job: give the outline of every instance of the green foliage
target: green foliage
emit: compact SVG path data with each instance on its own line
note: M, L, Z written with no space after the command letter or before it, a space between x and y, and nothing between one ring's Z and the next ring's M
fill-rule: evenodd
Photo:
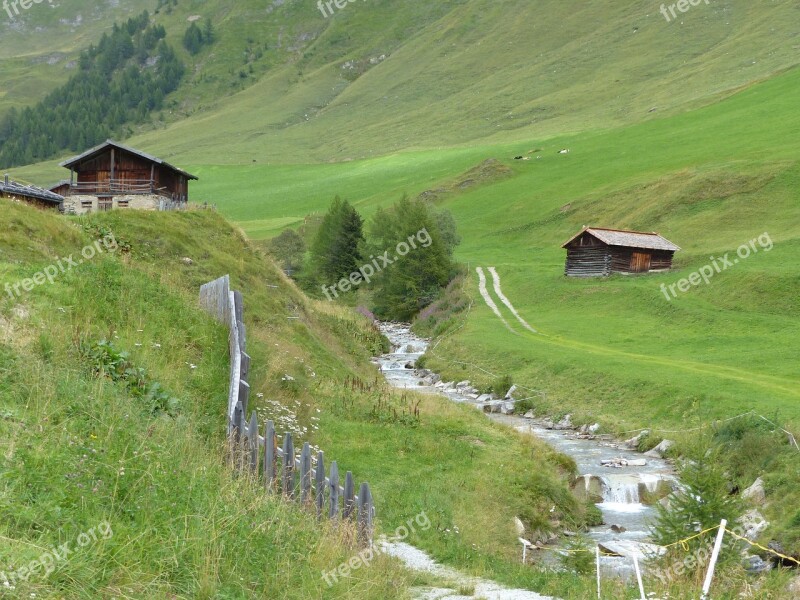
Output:
M305 243L300 235L294 229L286 229L279 235L270 241L268 247L270 253L284 271L293 272L299 269L303 266L306 250Z
M589 539L582 536L577 536L570 539L560 557L561 562L564 568L579 575L587 575L593 572L595 564L595 559L594 546Z
M143 122L151 112L161 110L166 96L177 88L184 74L184 66L164 39L166 32L162 26L149 24L149 15L146 11L122 25L114 24L110 34L104 34L97 45L92 45L80 55L78 72L62 86L49 94L35 106L20 110L12 109L0 122L0 165L14 166L46 159L66 150L82 151L112 136L125 137L130 124ZM155 61L155 66L148 68L148 61Z
M491 384L489 390L490 392L502 397L507 393L514 384L513 377L509 374L504 374L494 379Z
M378 209L370 222L368 240L363 254L375 260L381 268L372 281L374 313L383 319L400 320L409 320L422 309L435 301L456 272L452 257L452 245L456 240L454 231L449 231L447 240L443 237L439 227L439 219L427 203L404 196L389 209ZM384 265L379 257L388 257L392 264Z
M131 394L142 401L152 415L164 414L176 416L179 410L179 401L164 390L160 383L151 380L144 368L135 366L130 360L128 353L117 349L113 344L105 340L91 343L85 342L80 343L80 353L89 364L96 375L109 377L112 381L123 383Z
M328 211L322 220L311 248L311 268L317 275L320 281L328 285L333 285L343 278L347 278L360 268L362 261L359 246L363 241L362 220L359 214L347 201L343 201L337 196L333 201Z
M658 516L653 528L653 538L657 544L666 546L691 537L704 530L718 526L722 518L733 524L743 511L739 499L730 494L730 482L724 472L724 464L720 448L709 448L700 454L695 461L687 461L680 470L681 487L671 495L668 509L660 503L656 505ZM703 536L686 542L686 546L681 545L679 551L685 553L687 547L691 552L709 543L707 537Z
M197 54L202 50L204 46L213 44L214 40L213 26L210 19L205 19L202 29L193 21L185 32L183 39L183 45L192 56Z

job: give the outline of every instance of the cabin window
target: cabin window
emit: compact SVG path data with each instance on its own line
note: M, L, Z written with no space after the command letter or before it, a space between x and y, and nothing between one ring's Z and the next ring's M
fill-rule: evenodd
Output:
M86 209L92 209L93 205L93 201L91 200L82 200L81 203L81 208Z
M128 208L129 206L129 200L125 199L127 200L118 200L117 205L118 208Z

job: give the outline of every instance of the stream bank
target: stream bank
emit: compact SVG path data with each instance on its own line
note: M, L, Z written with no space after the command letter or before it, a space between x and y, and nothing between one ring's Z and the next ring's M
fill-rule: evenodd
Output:
M584 428L582 433L576 432L568 420L557 425L545 419L527 418L512 414L512 402L482 395L467 382L442 382L437 374L416 368L416 362L427 350L429 342L413 333L409 324L380 323L379 328L392 344L391 352L372 359L388 382L394 387L441 395L457 403L467 404L485 412L488 418L525 434L534 436L575 460L579 475L573 486L577 494L591 498L602 513L604 525L591 528L587 535L605 550L621 556L607 556L602 559L604 571L627 577L632 570L631 555L641 559L659 549L650 543L649 525L656 513L653 503L670 492L678 482L670 462L656 456L643 457L641 453L627 448L609 436L595 435Z

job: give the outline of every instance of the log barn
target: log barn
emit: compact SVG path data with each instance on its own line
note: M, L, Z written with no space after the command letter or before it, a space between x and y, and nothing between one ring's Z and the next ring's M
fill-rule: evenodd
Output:
M97 210L116 208L114 197L124 198L118 207L128 206L131 201L130 197L145 196L162 198L174 203L187 203L189 196L189 180L198 180L195 176L158 158L111 140L107 141L60 164L70 170L70 180L59 185L59 190L68 189L66 196L97 197L98 203Z
M6 198L15 201L23 202L37 207L47 209L62 210L64 201L64 197L60 195L36 186L21 183L10 180L8 175L5 175L2 181L0 181L0 198Z
M644 232L599 228L586 227L561 246L567 251L565 275L573 277L593 277L608 276L613 273L634 274L664 271L671 269L675 252L681 250L678 246L654 232Z

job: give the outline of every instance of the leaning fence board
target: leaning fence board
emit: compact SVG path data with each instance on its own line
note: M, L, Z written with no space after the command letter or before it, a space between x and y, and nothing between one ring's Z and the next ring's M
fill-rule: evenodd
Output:
M291 434L287 434L284 438L282 470L282 490L283 494L289 497L293 497L294 493L294 477L295 471L294 448Z
M317 455L317 463L315 475L315 488L317 517L319 521L322 518L324 509L326 483L325 478L324 452L319 451Z
M343 518L348 519L352 517L355 509L355 502L358 500L355 496L354 483L352 472L348 471L345 476L344 495Z
M251 417L248 428L249 469L254 476L258 473L258 467L259 459L258 454L259 450L258 437L258 421L256 412L252 411Z
M305 442L301 453L300 470L301 494L300 499L302 503L306 503L310 501L311 487L311 452L309 442Z
M329 513L329 518L334 519L338 518L339 514L339 500L340 492L338 468L337 462L333 461L331 465L330 477L328 480L329 496L330 500Z
M267 490L274 491L275 479L276 450L275 445L275 433L274 424L271 420L267 422L265 429L265 459L264 463L265 483Z

